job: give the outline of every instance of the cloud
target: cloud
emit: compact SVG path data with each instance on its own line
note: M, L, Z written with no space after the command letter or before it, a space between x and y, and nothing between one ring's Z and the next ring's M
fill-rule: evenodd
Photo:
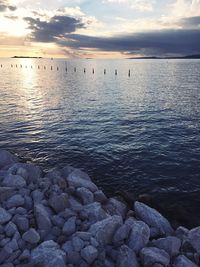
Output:
M200 53L200 30L195 29L193 30L185 30L181 29L179 30L168 30L148 32L138 33L133 34L116 36L112 37L94 37L82 35L74 34L69 34L64 38L57 42L60 46L69 47L75 49L82 50L89 49L95 49L99 51L113 51L118 52L125 53L129 52L139 54L137 53L148 55L157 55L182 54L187 54Z
M28 29L32 30L32 38L34 41L43 42L56 42L56 38L57 39L61 38L67 34L74 32L78 29L80 28L84 28L85 26L80 19L62 15L56 15L58 16L53 16L49 21L45 21L41 20L38 17L37 19L30 17L25 17L24 20L29 24Z
M200 16L194 16L196 17L192 17L184 18L179 21L179 25L180 25L185 28L200 28Z
M155 1L153 0L104 0L104 3L108 2L111 3L126 4L131 8L135 10L137 10L143 12L148 11L152 11L153 9L153 5L154 7Z
M16 6L10 5L8 0L0 0L0 12L3 12L8 10L13 11L17 10L16 9Z

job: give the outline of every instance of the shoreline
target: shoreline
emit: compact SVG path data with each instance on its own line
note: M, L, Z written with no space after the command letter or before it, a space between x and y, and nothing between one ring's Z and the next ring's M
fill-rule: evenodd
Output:
M181 226L174 230L170 222L154 209L139 201L135 201L131 208L118 197L108 197L97 187L86 173L68 165L64 168L51 171L44 175L40 167L30 163L21 163L16 156L4 150L0 150L0 263L2 267L25 266L43 266L47 267L60 266L66 266L70 267L77 266L102 266L137 267L167 267L171 266L178 267L194 267L200 265L200 226L190 230Z

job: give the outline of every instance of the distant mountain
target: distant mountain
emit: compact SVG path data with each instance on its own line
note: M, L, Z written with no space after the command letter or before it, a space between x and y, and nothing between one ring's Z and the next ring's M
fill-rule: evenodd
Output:
M173 57L158 57L154 56L150 57L137 57L127 58L130 59L200 59L200 54L196 54L198 55L190 55L178 57L179 56Z
M43 58L41 57L37 57L23 56L14 56L11 58Z

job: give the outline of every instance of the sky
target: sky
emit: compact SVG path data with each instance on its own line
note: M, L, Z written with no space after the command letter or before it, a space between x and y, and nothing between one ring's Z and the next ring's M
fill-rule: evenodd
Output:
M27 56L65 58L126 58L142 56L180 56L185 55L200 54L200 0L56 0L0 0L0 57Z

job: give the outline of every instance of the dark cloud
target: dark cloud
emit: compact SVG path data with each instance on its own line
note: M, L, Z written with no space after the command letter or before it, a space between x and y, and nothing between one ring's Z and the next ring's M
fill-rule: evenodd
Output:
M200 16L196 16L194 17L190 17L181 19L179 23L179 25L180 25L185 28L200 28Z
M28 28L32 30L32 37L35 41L42 42L56 42L57 39L61 38L67 34L72 33L76 31L76 29L83 28L85 27L83 23L82 23L80 19L78 19L62 15L64 16L55 16L50 19L50 21L42 21L38 18L36 19L29 17L24 18L25 21L29 24Z
M14 6L10 5L8 0L0 0L0 12L3 12L8 10L13 11L15 11L17 8Z
M112 37L94 37L82 35L73 34L69 34L63 39L58 41L57 43L62 46L77 49L96 49L102 51L115 51L122 52L141 53L149 55L176 54L200 53L200 30L167 30L150 32L136 33L128 35L124 35Z

